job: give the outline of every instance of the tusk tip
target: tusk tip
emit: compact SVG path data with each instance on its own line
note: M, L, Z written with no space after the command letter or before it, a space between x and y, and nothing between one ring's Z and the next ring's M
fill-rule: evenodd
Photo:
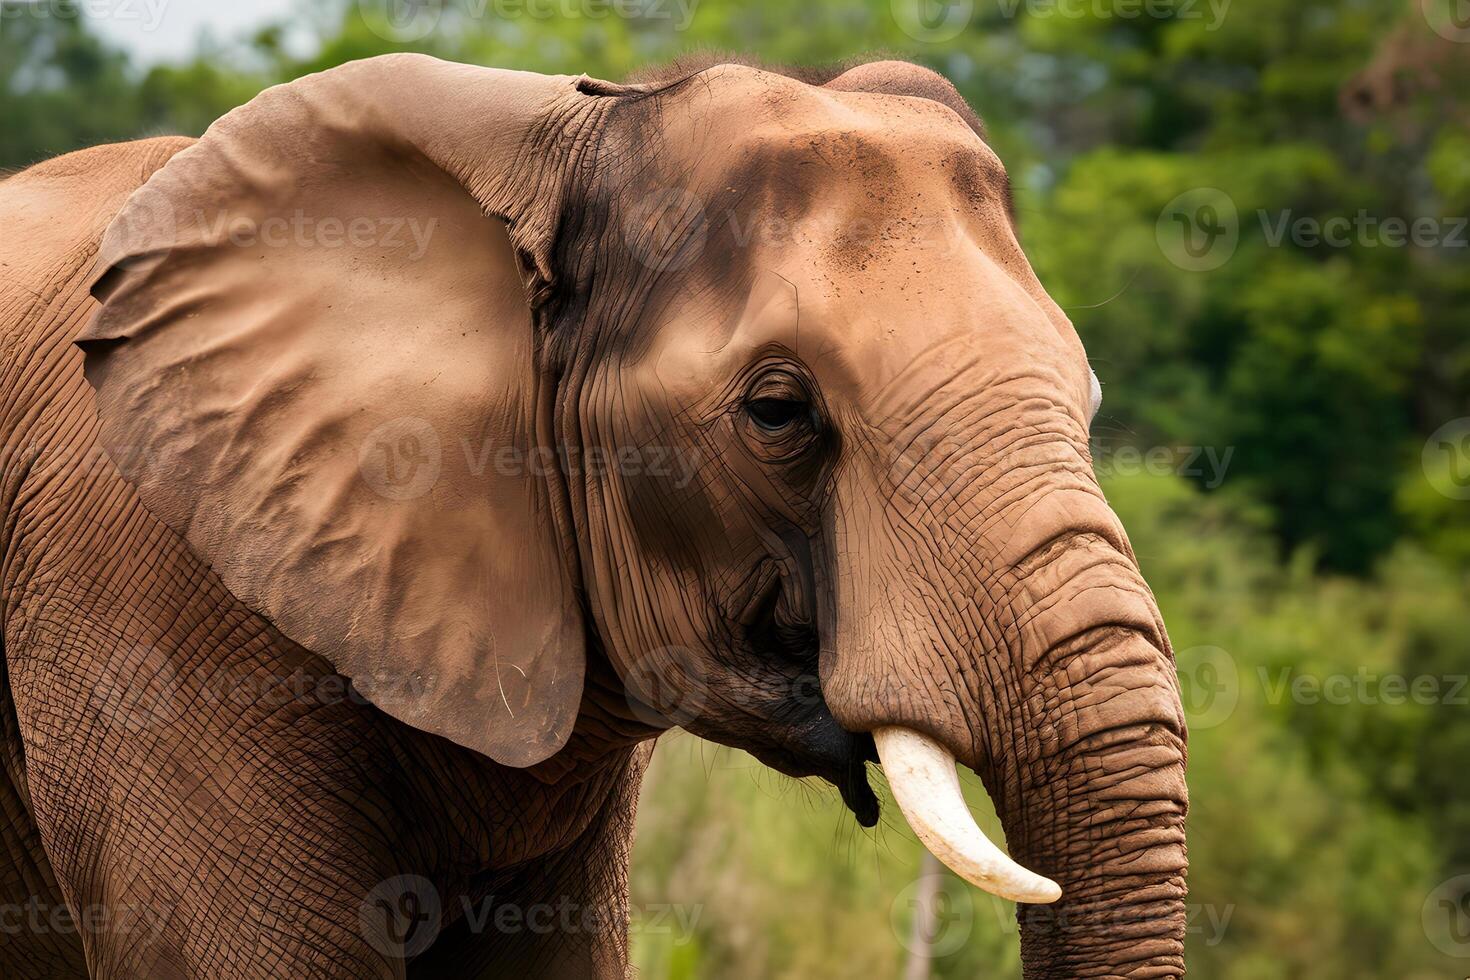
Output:
M950 868L959 876L975 887L1014 902L1030 904L1052 904L1062 897L1062 888L1053 880L1037 875L1032 875L1032 880L1021 882L999 882L987 876L969 876L958 870Z
M1049 879L1042 879L1029 895L1018 897L1017 901L1032 904L1050 904L1060 900L1063 891L1058 884Z
M925 847L954 873L976 887L1008 900L1030 904L1051 904L1063 895L1057 883L1019 865L990 841L974 821L962 794L955 757L931 737L900 726L887 726L873 730L875 745L894 797L909 824Z

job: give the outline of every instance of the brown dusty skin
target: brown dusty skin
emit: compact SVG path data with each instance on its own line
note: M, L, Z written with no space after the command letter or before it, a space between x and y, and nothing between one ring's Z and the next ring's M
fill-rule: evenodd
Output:
M198 977L619 976L624 971L627 857L639 780L655 735L673 723L752 753L785 773L831 781L863 824L878 816L865 773L875 728L901 724L929 735L986 781L1017 859L1063 885L1060 904L1020 910L1027 977L1182 975L1184 734L1168 638L1123 532L1095 485L1087 450L1093 383L1081 343L1016 244L1006 173L952 85L925 69L884 61L811 83L749 66L714 65L633 85L506 72L395 54L270 89L197 140L155 140L73 153L0 182L0 435L0 590L5 662L0 901L106 912L103 924L65 934L28 930L0 945L4 976ZM492 894L497 902L595 910L604 927L486 930L464 911ZM436 933L396 946L377 924L406 876L442 910Z

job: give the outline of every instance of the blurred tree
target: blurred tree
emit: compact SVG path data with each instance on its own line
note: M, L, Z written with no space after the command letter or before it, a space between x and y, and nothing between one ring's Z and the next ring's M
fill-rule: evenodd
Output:
M41 159L92 144L133 136L139 129L133 85L124 55L103 45L88 29L79 4L68 0L48 0L42 3L0 0L0 134L0 170L18 168Z

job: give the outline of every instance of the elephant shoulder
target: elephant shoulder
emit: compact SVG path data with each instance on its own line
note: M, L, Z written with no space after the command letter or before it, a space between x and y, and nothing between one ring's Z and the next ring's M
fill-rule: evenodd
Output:
M0 513L5 511L16 488L9 462L28 458L26 448L78 431L71 421L92 412L81 370L81 357L70 342L98 305L87 290L102 233L133 191L192 139L167 137L95 147L59 156L0 179L0 393Z
M196 141L185 137L161 137L83 149L47 160L0 178L0 368L7 376L25 365L16 364L17 355L55 346L51 333L71 328L95 305L87 293L88 276L103 232L129 196L176 153Z
M0 179L0 309L4 317L0 324L8 333L14 322L15 300L54 297L94 255L102 233L126 199L172 156L196 141L186 137L162 137L91 147L43 161Z

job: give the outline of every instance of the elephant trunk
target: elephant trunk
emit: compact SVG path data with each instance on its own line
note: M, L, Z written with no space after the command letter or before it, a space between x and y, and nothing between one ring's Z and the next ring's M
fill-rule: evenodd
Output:
M891 536L884 555L869 514L862 525L865 548L840 547L833 559L837 597L822 663L824 696L844 728L873 732L896 798L921 839L961 877L1017 901L1026 977L1182 977L1185 916L1185 733L1171 653L1158 612L1120 527L1095 486L1079 482L1029 495L984 520L950 512L929 536L947 547L918 550L912 536ZM996 804L1012 857L987 846L941 777L945 757L975 769ZM991 541L955 540L950 528L988 526L1001 530Z
M1148 640L1134 633L1100 636L1091 655L1113 664L1093 688L1110 706L1093 721L1079 720L1074 706L1061 701L1041 724L1056 739L1009 783L991 774L986 784L996 786L997 806L1014 858L1053 878L1061 888L1061 899L1052 905L1019 905L1024 971L1027 978L1118 977L1153 978L1182 976L1186 886L1184 739L1182 726L1160 719L1177 708L1170 689L1141 687L1163 655Z
M1023 962L1027 978L1064 978L1093 976L1174 977L1183 975L1185 869L1183 747L1179 733L1167 725L1117 716L1117 727L1073 734L1074 741L1023 776L1018 790L993 790L1013 857L1008 857L986 839L964 806L953 755L931 738L898 725L876 729L874 735L885 774L907 821L929 850L963 878L985 891L1019 902Z

